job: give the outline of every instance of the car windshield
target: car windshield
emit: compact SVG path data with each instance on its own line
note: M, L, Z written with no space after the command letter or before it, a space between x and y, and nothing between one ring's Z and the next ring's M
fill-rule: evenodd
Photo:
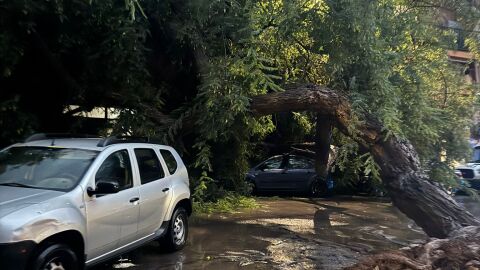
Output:
M49 147L13 147L0 152L0 185L46 189L65 191L70 190L76 186L92 162L98 154L98 151Z

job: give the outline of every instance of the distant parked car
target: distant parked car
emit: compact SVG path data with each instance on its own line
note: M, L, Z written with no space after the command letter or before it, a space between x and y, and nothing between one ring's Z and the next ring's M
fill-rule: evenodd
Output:
M305 193L310 196L317 196L326 192L327 186L324 180L318 178L314 166L315 163L313 159L302 156L287 154L289 155L280 155L274 156L262 162L251 169L247 174L246 178L253 186L254 192L274 191L293 192L300 192Z
M468 163L466 165L462 165L457 167L456 166L455 173L461 180L461 181L466 182L468 187L478 190L480 190L480 161L476 161Z

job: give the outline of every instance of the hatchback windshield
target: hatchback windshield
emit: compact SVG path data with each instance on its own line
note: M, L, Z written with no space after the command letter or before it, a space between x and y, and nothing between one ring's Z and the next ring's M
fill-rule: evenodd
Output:
M0 152L0 185L48 189L63 191L67 191L75 187L98 153L97 151L47 147L13 147Z

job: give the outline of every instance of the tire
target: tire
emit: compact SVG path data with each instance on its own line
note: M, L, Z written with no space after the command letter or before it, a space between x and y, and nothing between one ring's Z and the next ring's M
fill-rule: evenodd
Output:
M178 207L174 212L170 221L167 233L160 242L161 246L166 250L172 252L177 251L183 249L186 244L187 239L188 235L188 216L187 211L182 207Z
M257 187L255 183L253 183L252 186L251 195L258 195L259 192Z
M42 248L37 252L33 262L33 266L32 269L37 270L76 270L80 269L80 263L77 256L73 250L69 246L62 244L50 244Z
M313 181L312 181L307 192L308 194L308 196L315 198L322 196L326 194L326 188L327 190L326 184L325 182L317 179Z
M246 178L245 181L246 181L248 185L250 185L251 188L250 195L256 195L258 192L257 186L254 180L250 178Z

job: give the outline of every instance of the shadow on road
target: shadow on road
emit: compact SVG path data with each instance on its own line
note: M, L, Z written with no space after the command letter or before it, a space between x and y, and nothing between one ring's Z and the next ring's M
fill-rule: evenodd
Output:
M201 215L192 218L188 245L184 250L176 253L160 253L158 243L152 243L106 265L97 266L94 270L105 269L216 269L267 269L278 268L282 269L307 268L335 269L355 263L362 254L399 247L425 238L424 234L413 229L413 224L388 203L364 198L334 198L324 199L263 197L258 199L261 208L253 210L247 210L234 214Z

